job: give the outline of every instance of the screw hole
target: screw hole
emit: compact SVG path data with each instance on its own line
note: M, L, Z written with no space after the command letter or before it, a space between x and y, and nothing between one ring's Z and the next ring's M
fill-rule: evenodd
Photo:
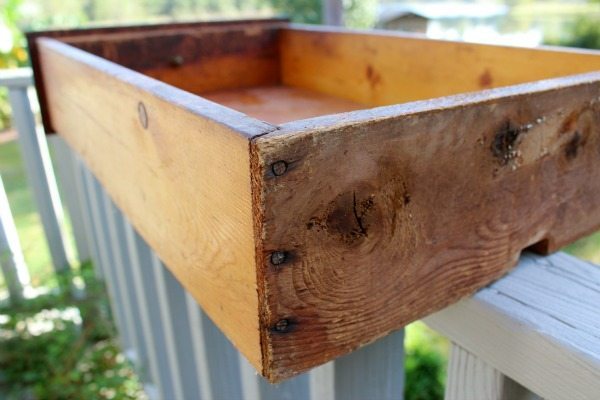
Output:
M145 106L142 102L138 102L138 114L139 120L143 128L146 129L148 128L148 117L147 112Z

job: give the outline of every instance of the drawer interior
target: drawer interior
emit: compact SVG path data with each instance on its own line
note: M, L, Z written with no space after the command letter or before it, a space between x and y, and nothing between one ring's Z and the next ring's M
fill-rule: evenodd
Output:
M146 28L102 30L85 34L67 34L60 39L70 44L189 92L274 124L329 114L440 97L585 72L600 70L600 57L589 52L560 49L530 49L451 42L384 32L354 32L323 28L297 26L281 21L257 23L203 24L188 24Z

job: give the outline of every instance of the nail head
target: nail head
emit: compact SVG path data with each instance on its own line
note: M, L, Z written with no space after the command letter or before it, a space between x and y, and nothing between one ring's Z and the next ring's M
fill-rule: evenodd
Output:
M280 176L284 174L287 170L288 164L284 161L282 160L274 162L271 167L272 171L275 176Z
M280 332L286 332L288 329L290 325L288 320L286 319L281 319L276 323L274 327L275 331Z
M283 264L286 260L287 256L285 252L281 251L276 251L272 253L270 258L273 265L279 265Z
M183 56L179 55L177 55L171 58L170 64L174 67L178 67L184 64L184 60Z

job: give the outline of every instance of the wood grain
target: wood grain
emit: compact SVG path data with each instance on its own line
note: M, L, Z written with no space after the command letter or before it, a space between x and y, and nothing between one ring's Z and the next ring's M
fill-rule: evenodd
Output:
M477 357L512 379L548 400L584 400L597 398L600 391L600 330L598 305L600 301L600 267L561 253L546 257L529 254L522 257L517 267L503 278L480 291L474 296L426 318L425 322Z
M283 86L266 86L249 88L221 90L201 94L205 98L244 113L255 118L275 124L279 124L296 120L361 109L366 107L358 103L322 94L309 90Z
M358 347L462 298L502 275L515 264L522 249L536 244L539 251L553 251L600 226L600 72L463 95L283 124L278 131L253 139L253 159L255 214L259 223L257 237L263 238L257 251L262 314L263 350L267 358L265 372L274 381L298 373ZM270 166L281 159L289 165L285 174L275 177ZM286 262L273 266L268 256L276 251L286 254ZM287 322L283 334L280 329L282 319Z
M248 153L250 137L267 132L273 127L159 82L52 39L41 38L38 43L43 75L52 78L44 80L50 114L55 128L82 157L120 208L183 285L202 306L215 322L257 368L262 367L257 312L256 280Z
M222 89L260 85L273 85L279 83L278 23L271 24L223 25L219 24L169 31L116 33L70 38L62 38L62 41L174 86L192 93Z
M294 26L282 30L280 42L282 78L284 84L313 90L365 104L378 105L388 105L534 81L566 75L600 70L600 59L596 52L582 50L545 48L533 49L433 40L407 34L378 31L362 32L331 28Z
M34 53L39 61L36 78L47 96L42 105L52 130L57 130L82 157L132 223L214 322L267 378L276 382L343 355L456 301L506 273L515 264L522 249L533 246L540 252L553 251L600 226L600 71L543 81L539 79L600 68L599 53L502 48L434 41L392 35L282 28L281 22L209 25L192 32L186 26L160 30L109 31L58 36L105 58L52 39L37 37ZM164 66L165 59L181 55L190 62L190 71ZM440 96L446 97L331 115L364 107ZM445 96L490 86L502 87L468 94ZM189 93L195 91L227 107ZM230 107L272 123L261 122ZM525 81L536 82L503 87Z
M266 19L260 20L221 21L97 28L32 32L27 35L30 54L35 75L36 86L40 100L44 125L47 133L55 132L48 117L44 85L44 77L40 70L36 39L42 37L54 38L78 48L192 93L235 87L276 84L280 81L278 46L278 29L285 24L285 19Z

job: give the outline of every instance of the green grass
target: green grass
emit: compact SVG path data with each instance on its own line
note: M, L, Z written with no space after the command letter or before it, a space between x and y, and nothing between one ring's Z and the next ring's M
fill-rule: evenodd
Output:
M116 334L103 284L95 279L92 265L87 263L75 272L65 274L60 278L63 288L75 277L86 283L86 296L71 297L67 291L61 292L57 291L31 299L25 300L16 305L0 305L0 398L8 400L30 399L35 400L49 399L71 400L82 399L147 400L138 377L130 364L120 350L116 338Z

